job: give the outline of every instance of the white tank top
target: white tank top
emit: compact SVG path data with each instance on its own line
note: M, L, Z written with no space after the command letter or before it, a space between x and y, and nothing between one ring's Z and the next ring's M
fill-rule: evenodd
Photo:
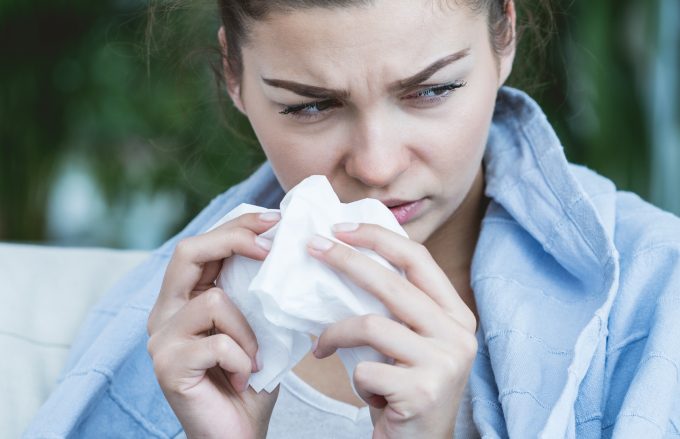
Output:
M312 387L301 379L291 371L282 381L278 399L273 411L267 438L272 439L315 439L319 438L348 439L372 438L373 427L368 407L358 408L352 405L328 397ZM470 398L469 387L466 387L459 409L454 438L459 439L477 439L479 436L472 421L472 411Z
M320 438L339 439L368 439L372 437L373 427L368 406L359 408L349 404L330 398L312 387L301 379L291 371L286 376L281 383L278 398L273 411L268 430L267 439L316 439ZM472 413L468 388L466 388L460 407L456 425L455 439L480 438L472 422ZM186 437L182 434L175 439Z
M294 438L298 439L317 438L360 439L372 437L373 427L368 406L361 408L330 398L309 385L291 371L286 376L281 383L279 394L270 422L267 439L285 439Z

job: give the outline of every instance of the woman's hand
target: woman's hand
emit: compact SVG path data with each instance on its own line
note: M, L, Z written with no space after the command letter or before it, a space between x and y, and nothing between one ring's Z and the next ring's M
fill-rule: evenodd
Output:
M376 225L363 224L359 225L343 224L336 226L336 237L349 245L371 249L405 272L406 279L351 248L317 237L310 242L309 250L311 254L352 279L356 284L377 297L402 324L383 316L366 315L348 319L330 325L319 337L315 353L318 358L329 356L338 348L348 348L367 345L395 360L394 365L372 362L360 362L354 372L353 381L358 393L370 406L375 438L452 438L459 405L477 350L475 317L462 300L447 277L424 246Z
M224 259L236 254L263 261L271 244L257 235L272 227L280 217L276 213L243 215L207 233L182 240L177 246L166 271L159 296L148 320L148 349L153 361L155 373L166 398L183 426L188 437L210 438L215 437L264 438L278 393L278 388L270 394L265 391L258 393L246 385L250 374L258 369L256 364L257 340L250 326L242 314L221 289L213 286Z

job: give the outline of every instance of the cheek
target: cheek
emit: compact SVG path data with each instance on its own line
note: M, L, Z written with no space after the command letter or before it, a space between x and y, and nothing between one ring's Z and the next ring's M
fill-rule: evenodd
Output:
M329 175L337 159L329 152L333 149L328 147L326 139L326 144L312 136L301 136L292 134L275 121L269 120L259 120L251 118L251 123L264 152L272 167L277 178L285 191L289 190L307 177L313 175Z
M255 134L280 184L286 192L310 175L325 173L325 164L323 156L319 158L320 144L308 136L302 136L289 128L284 117L278 113L277 108L270 103L248 77L244 75L242 98L245 104L248 119Z
M452 117L442 124L446 129L439 132L436 141L439 147L434 149L436 156L431 156L428 161L436 168L439 173L447 176L447 180L454 181L468 180L475 175L485 149L493 107L494 100L484 96L480 96L474 92L467 96L464 103L462 99L458 102L462 107L452 113Z
M463 108L456 124L461 141L463 154L468 160L481 161L487 142L495 106L497 91L497 79L492 68L488 67L477 72L479 80L470 90Z
M256 94L252 92L249 96L250 111L248 115L249 121L264 152L282 188L287 191L311 175L332 175L341 159L341 148L336 146L343 141L338 132L325 130L317 132L296 129L281 115Z

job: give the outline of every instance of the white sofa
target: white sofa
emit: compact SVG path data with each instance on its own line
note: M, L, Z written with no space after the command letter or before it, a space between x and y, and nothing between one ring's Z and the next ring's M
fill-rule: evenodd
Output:
M0 439L20 437L36 411L55 386L57 378L65 361L69 347L88 310L103 293L121 276L148 256L148 252L87 248L68 248L0 243Z

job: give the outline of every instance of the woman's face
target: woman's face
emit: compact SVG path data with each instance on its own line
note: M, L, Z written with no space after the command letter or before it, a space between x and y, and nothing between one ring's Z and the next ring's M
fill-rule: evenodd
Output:
M455 213L473 186L481 183L481 163L498 89L511 70L512 54L497 59L491 47L485 14L475 15L464 6L443 6L432 0L378 0L370 7L316 8L272 15L266 20L254 24L247 44L243 48L243 75L239 84L229 89L236 104L247 116L283 188L287 191L309 175L326 175L341 200L346 203L368 197L379 199L387 204L417 202L393 210L411 238L422 243Z

